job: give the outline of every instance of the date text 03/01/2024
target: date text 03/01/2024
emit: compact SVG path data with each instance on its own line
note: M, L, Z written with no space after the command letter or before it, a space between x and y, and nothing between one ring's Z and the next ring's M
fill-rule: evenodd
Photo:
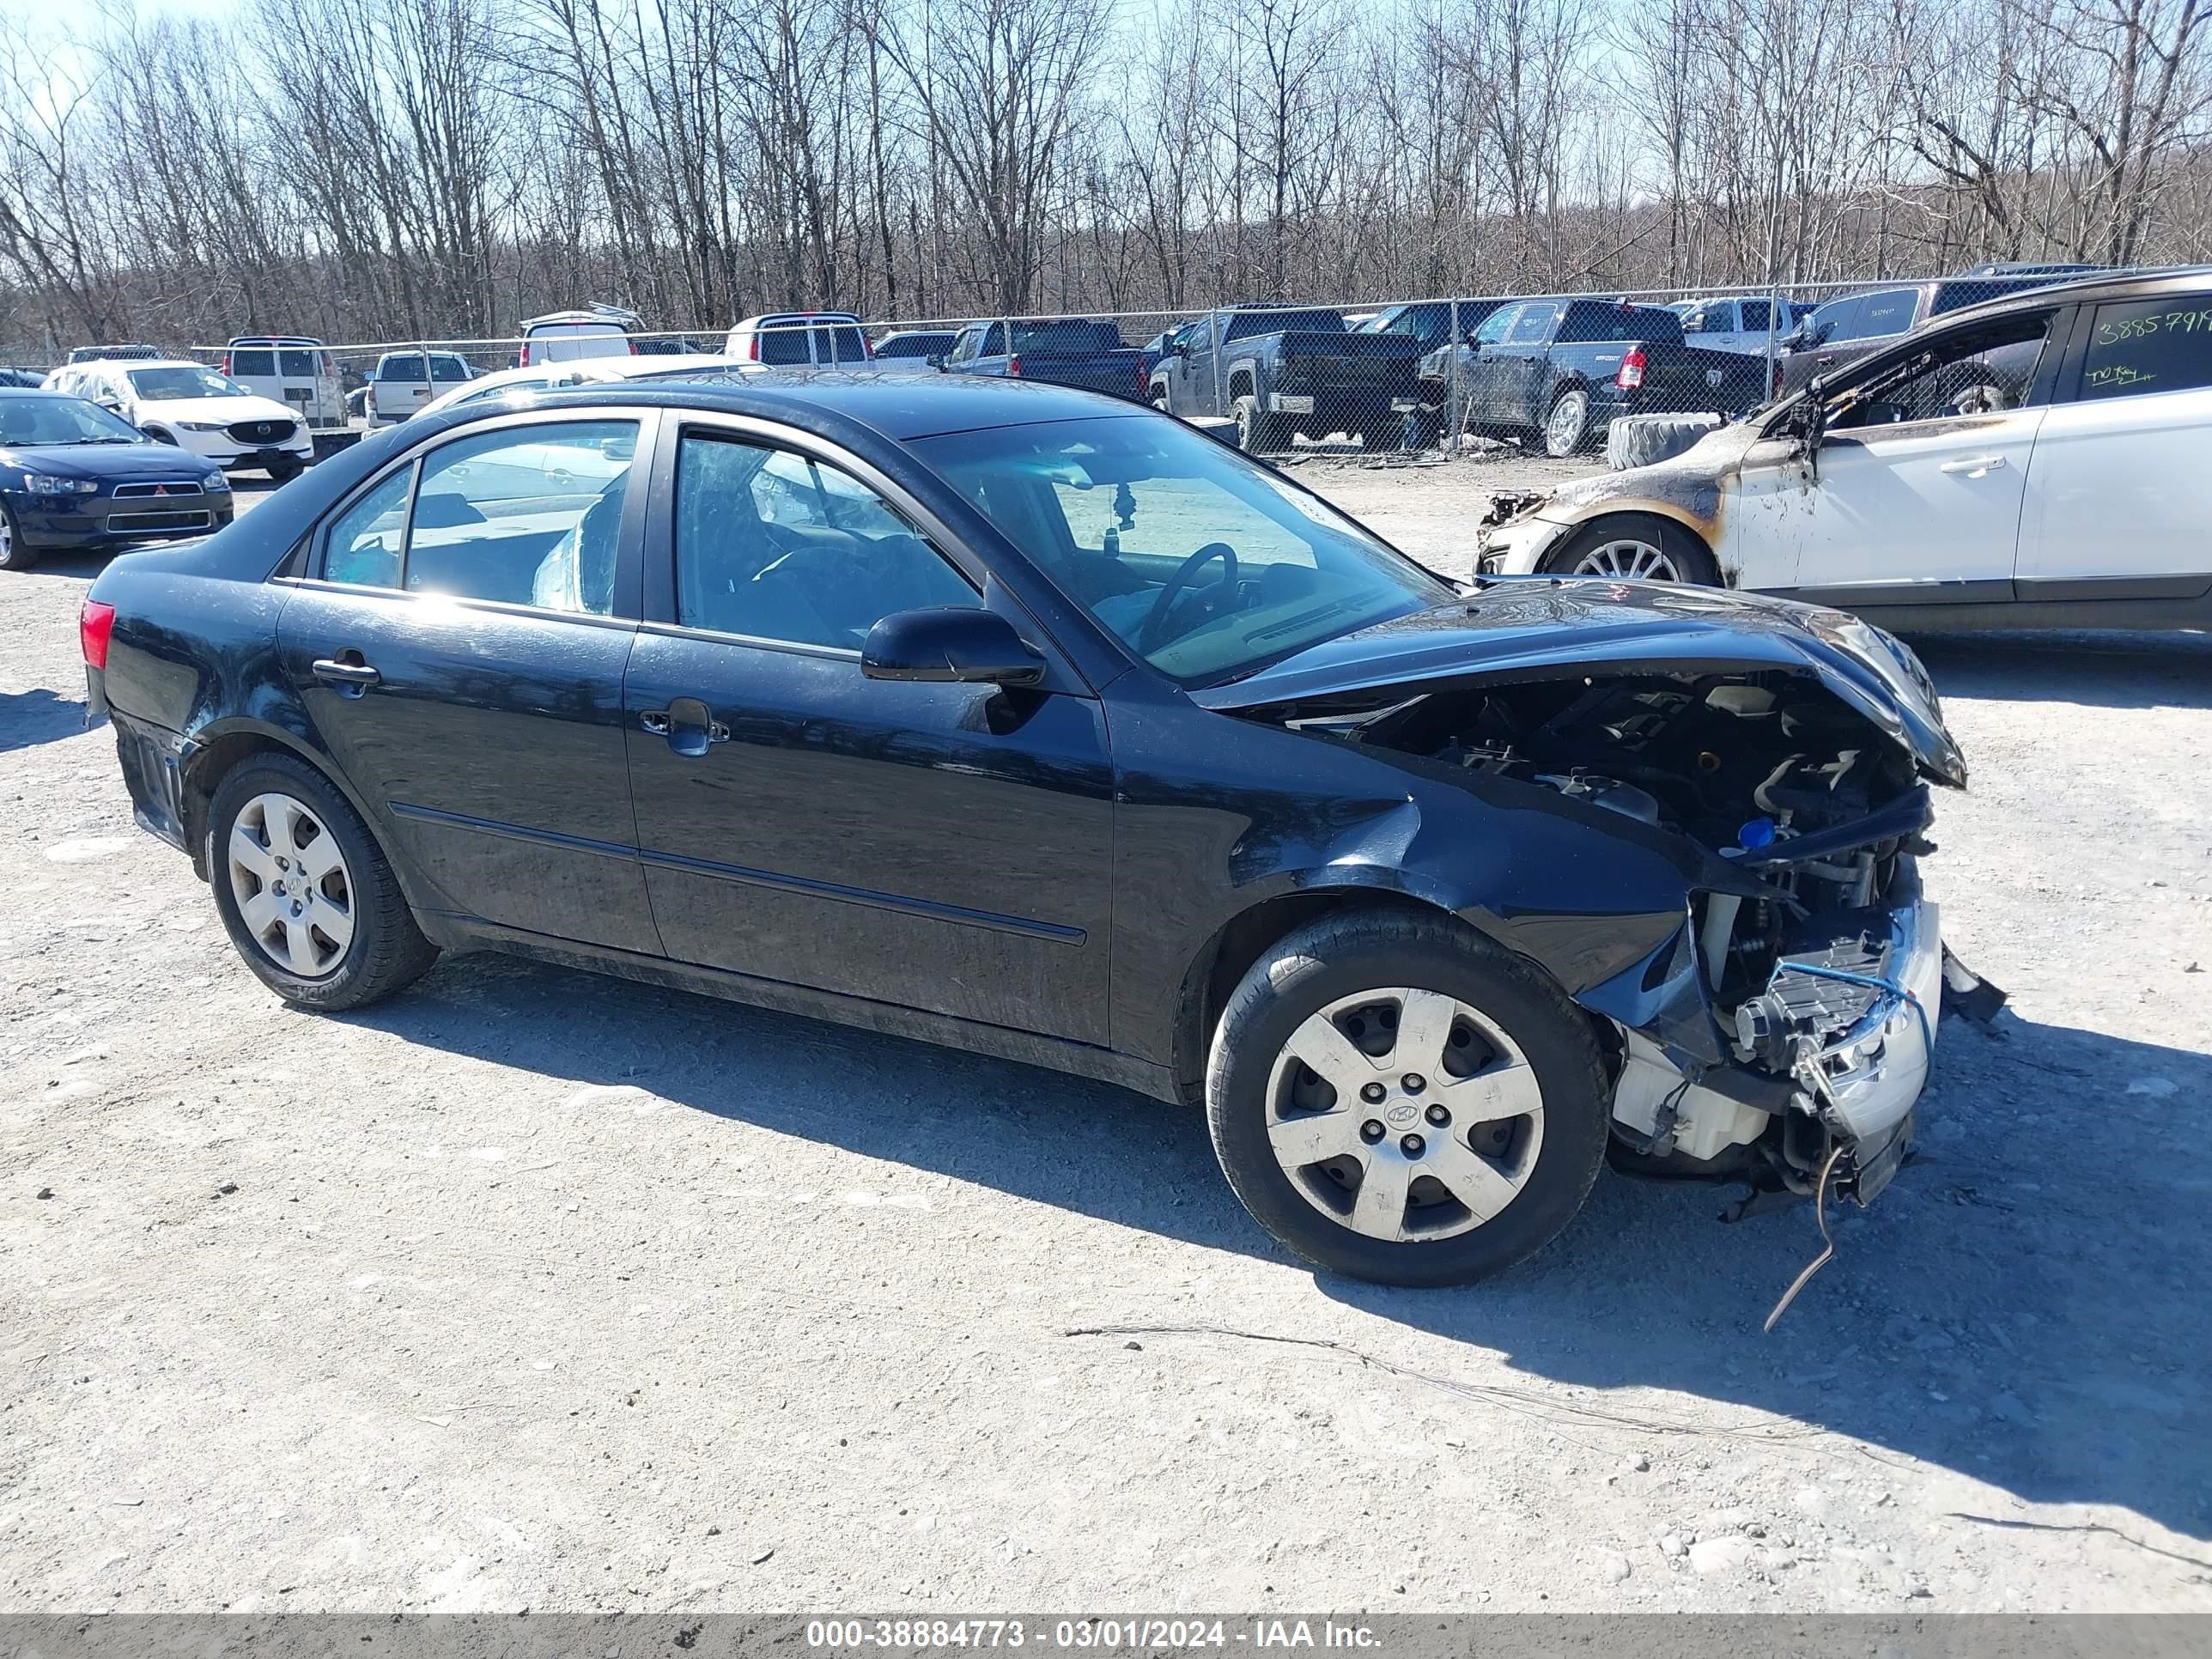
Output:
M1255 1619L1240 1624L1218 1619L1091 1618L1045 1620L981 1617L902 1620L830 1619L808 1621L805 1638L810 1649L902 1650L1018 1649L1033 1645L1066 1650L1134 1651L1243 1647L1261 1650L1302 1649L1372 1650L1380 1644L1379 1633L1364 1625L1303 1619Z

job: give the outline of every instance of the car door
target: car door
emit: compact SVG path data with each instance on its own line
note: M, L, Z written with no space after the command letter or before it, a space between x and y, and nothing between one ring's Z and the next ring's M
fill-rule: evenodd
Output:
M1463 395L1471 424L1493 427L1507 424L1498 354L1527 302L1513 302L1500 307L1484 319L1474 336L1473 349L1463 368Z
M612 418L511 415L472 426L386 469L327 520L278 624L283 671L311 723L379 829L437 889L431 905L528 933L653 954L659 949L637 854L623 726L622 685L638 617L636 544L646 503L629 477L657 417L649 412Z
M2001 601L2010 597L2026 480L2057 363L2049 344L2057 312L2039 311L1936 332L1850 368L1827 401L1827 428L1809 462L1795 447L1769 442L1753 451L1740 477L1741 499L1725 516L1721 564L1740 571L1740 585L1850 607Z
M2212 286L2190 292L2110 301L2081 308L2074 356L2041 428L2028 472L2016 593L2022 601L2190 599L2212 592Z
M755 421L691 416L669 422L655 472L647 605L625 695L637 828L654 913L669 957L805 988L1089 1042L1105 1042L1113 803L1103 711L1091 690L1057 660L1043 690L870 680L860 673L860 647L874 622L893 611L942 604L1018 610L945 530L880 474L819 441Z
M1485 354L1492 359L1492 394L1495 400L1495 420L1502 426L1516 428L1540 425L1547 411L1550 363L1549 347L1564 310L1561 302L1534 299L1520 307L1500 346Z

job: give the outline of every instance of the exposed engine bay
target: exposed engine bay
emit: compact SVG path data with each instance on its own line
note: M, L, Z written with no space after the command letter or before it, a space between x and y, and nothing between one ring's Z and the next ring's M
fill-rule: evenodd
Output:
M1676 673L1569 678L1443 690L1354 717L1291 722L1554 794L1692 840L1727 866L1709 888L1688 894L1682 927L1632 985L1583 1005L1603 1015L1615 1073L1613 1121L1616 1164L1652 1176L1746 1180L1755 1208L1789 1194L1872 1200L1910 1152L1912 1108L1924 1082L1947 988L1984 1018L2003 1000L1947 958L1916 870L1933 806L1911 756L1813 678L1791 672Z

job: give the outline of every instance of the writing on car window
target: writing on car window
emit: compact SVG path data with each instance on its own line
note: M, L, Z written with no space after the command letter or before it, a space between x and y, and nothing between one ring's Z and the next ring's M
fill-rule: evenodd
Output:
M2086 355L2081 397L2089 399L2189 390L2212 385L2212 296L2193 295L2178 299L2171 296L2104 305L2097 309Z

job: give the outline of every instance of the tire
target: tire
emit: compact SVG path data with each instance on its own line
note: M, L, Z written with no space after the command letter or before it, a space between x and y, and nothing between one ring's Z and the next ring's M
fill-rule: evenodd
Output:
M1589 401L1588 392L1578 388L1570 388L1558 395L1547 414L1541 436L1546 453L1555 459L1568 459L1576 453L1588 440L1589 426Z
M1215 1150L1232 1188L1255 1218L1287 1249L1321 1267L1382 1284L1427 1287L1471 1283L1514 1266L1548 1243L1577 1213L1595 1181L1607 1144L1607 1091L1599 1046L1588 1022L1541 971L1448 920L1384 911L1334 915L1303 927L1261 956L1231 998L1213 1038L1206 1079L1206 1109ZM1427 1024L1443 1079L1411 1073L1396 1022L1409 1008ZM1344 1097L1291 1052L1293 1047L1346 1062L1338 1075L1383 1091L1380 1103ZM1532 1106L1502 1118L1440 1122L1433 1114L1472 1097L1481 1112ZM1450 1074L1471 1054L1485 1083ZM1407 1040L1422 1056L1431 1051L1418 1033ZM1480 1156L1467 1140L1470 1128L1483 1139ZM1309 1151L1324 1153L1324 1163L1298 1162Z
M26 571L36 562L38 554L25 543L13 510L4 501L0 501L0 570L16 572Z
M265 470L273 482L280 486L300 476L306 465L298 458L287 454L280 459L271 461Z
M1255 397L1246 393L1233 399L1231 414L1236 424L1238 448L1249 455L1275 451L1285 447L1285 436L1279 421L1263 413Z
M1721 586L1717 568L1708 548L1693 532L1674 521L1655 514L1615 514L1591 521L1568 536L1541 562L1541 574L1591 576L1617 580L1670 581L1711 586Z
M1619 417L1609 422L1605 451L1608 467L1617 471L1655 464L1687 450L1721 424L1719 416L1710 414L1644 415Z
M210 811L206 862L218 912L235 948L256 976L289 1004L325 1012L366 1006L400 991L426 971L439 954L416 923L389 863L355 811L319 772L292 755L264 753L251 757L228 774L216 791ZM262 855L241 857L240 832ZM309 895L301 901L298 884L301 870L308 872ZM264 943L256 923L282 942ZM280 859L291 866L281 871L270 866Z

